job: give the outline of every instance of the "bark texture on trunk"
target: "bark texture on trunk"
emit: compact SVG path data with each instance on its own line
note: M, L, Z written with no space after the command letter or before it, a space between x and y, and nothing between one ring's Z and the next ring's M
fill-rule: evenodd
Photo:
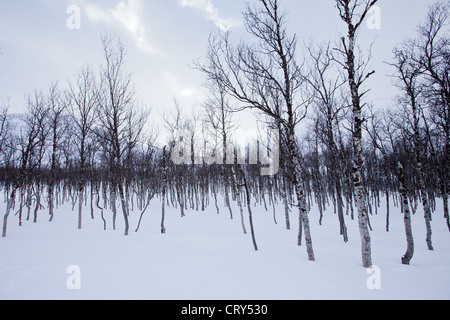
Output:
M409 265L412 258L414 254L414 243L412 231L411 219L411 215L409 209L408 194L405 181L404 169L401 163L398 161L398 175L400 187L400 194L402 205L402 209L404 216L405 231L406 235L407 245L407 250L405 254L401 260L402 264Z

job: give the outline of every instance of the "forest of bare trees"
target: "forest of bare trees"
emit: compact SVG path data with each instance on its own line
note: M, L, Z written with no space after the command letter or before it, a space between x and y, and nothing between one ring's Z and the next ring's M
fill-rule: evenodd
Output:
M388 233L391 207L400 207L404 216L407 251L400 261L408 265L413 258L415 241L425 241L429 250L433 250L431 220L438 219L450 226L448 201L450 185L450 43L448 30L450 3L441 0L432 5L415 33L393 48L392 59L386 62L392 72L386 80L398 88L398 97L387 105L375 106L370 101L371 77L376 70L370 70L371 48L360 47L361 30L368 13L378 0L335 0L336 13L348 33L331 38L329 43L303 43L299 34L289 28L288 15L280 0L259 0L256 6L248 6L243 15L249 41L235 41L232 31L214 31L208 40L206 59L194 62L193 68L204 75L206 96L198 114L187 114L178 102L163 116L164 122L157 131L151 124L151 115L140 102L130 74L126 68L127 49L119 38L110 34L101 36L102 64L98 67L83 65L68 83L56 82L49 85L48 90L31 92L25 100L27 111L23 114L11 114L7 105L0 109L0 184L7 210L2 213L2 237L8 236L8 223L57 219L58 207L69 202L78 215L77 229L83 229L83 219L102 219L104 229L116 229L116 218L123 219L125 236L140 226L130 226L130 214L140 214L139 224L152 201L161 200L161 233L171 232L165 224L166 206L177 208L182 218L187 210L205 211L210 206L216 212L242 221L242 232L251 232L254 249L258 251L257 232L252 223L254 205L272 213L274 221L290 229L293 216L299 221L298 244L305 247L308 259L314 262L316 255L310 224L320 223L334 213L339 221L339 233L345 243L349 240L347 226L350 220L357 220L360 229L362 266L369 267L373 264L371 253L370 215L385 214ZM244 146L235 143L238 117L243 110L253 112L260 121L258 138ZM422 239L413 239L411 221L412 214L423 214L427 232ZM320 221L311 221L309 212L313 204L319 208ZM443 207L444 216L434 216L437 206ZM233 212L231 203L236 203L241 211ZM248 217L250 230L244 223L244 214ZM161 144L157 138L167 136L166 142ZM386 199L386 207L380 208L381 199ZM112 211L112 217L103 213L107 210Z

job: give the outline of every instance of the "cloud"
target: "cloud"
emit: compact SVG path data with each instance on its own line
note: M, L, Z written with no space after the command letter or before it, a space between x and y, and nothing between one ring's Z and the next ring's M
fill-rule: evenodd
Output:
M93 21L98 23L101 22L105 23L105 22L109 23L113 21L113 17L112 16L109 12L98 5L94 4L86 4L84 10L89 19Z
M163 80L165 84L171 88L175 95L185 97L192 97L196 96L197 92L197 91L193 86L189 86L185 84L179 83L181 82L179 76L173 73L167 72L166 71L163 75Z
M195 90L192 88L185 88L181 90L180 91L180 95L188 97L193 96L195 94Z
M128 0L129 3L119 2L116 7L110 10L111 14L116 20L120 22L133 34L138 36L146 31L140 20L138 13L142 5L140 0Z
M178 4L182 7L192 8L202 12L203 16L208 20L214 22L215 25L224 31L228 30L241 24L241 23L238 19L232 18L226 19L222 18L219 14L219 10L215 7L211 0L179 0Z
M146 36L146 28L139 14L143 11L143 0L128 0L119 2L115 7L105 8L97 4L86 4L84 9L88 18L97 23L117 23L129 31L138 48L150 54L163 55L163 53L149 42Z

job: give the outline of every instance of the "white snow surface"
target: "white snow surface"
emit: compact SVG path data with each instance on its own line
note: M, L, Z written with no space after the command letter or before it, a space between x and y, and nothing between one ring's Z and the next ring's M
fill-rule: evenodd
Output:
M407 248L402 215L399 208L391 207L390 232L385 231L385 207L382 203L377 215L370 216L373 229L371 233L373 264L379 267L380 274L370 273L361 265L360 239L357 221L345 216L350 240L345 244L339 233L338 219L330 206L324 214L323 225L319 226L319 210L313 206L310 215L311 230L316 258L315 262L308 261L305 246L297 247L298 215L294 208L291 214L291 231L285 229L283 207L277 207L278 225L274 223L271 206L267 211L259 205L253 208L255 230L259 251L254 251L250 234L244 235L241 228L238 208L233 204L234 220L230 220L228 209L221 207L220 216L216 213L213 201L204 213L187 209L185 218L181 218L179 209L166 207L166 234L160 234L161 202L154 199L144 216L139 232L134 233L140 213L137 209L130 214L130 236L123 236L123 217L118 205L117 228L112 231L112 212L105 210L108 230L104 232L99 210L95 209L95 219L91 220L88 206L83 212L83 230L77 230L77 210L72 211L72 204L65 204L56 210L53 223L49 223L47 209L39 212L38 222L25 221L21 228L14 213L9 217L7 238L0 238L0 300L19 299L108 300L125 299L168 300L230 300L379 299L450 299L450 234L443 219L442 204L438 201L432 224L434 251L428 251L425 242L425 224L421 207L412 219L415 244L415 253L410 266L401 265L401 258ZM67 273L68 266L79 266L80 289L70 290L66 281L73 275ZM379 277L380 289L369 289L368 282L372 283L374 275ZM244 207L246 226L249 232L247 209ZM2 219L5 211L5 204L1 203L0 210Z

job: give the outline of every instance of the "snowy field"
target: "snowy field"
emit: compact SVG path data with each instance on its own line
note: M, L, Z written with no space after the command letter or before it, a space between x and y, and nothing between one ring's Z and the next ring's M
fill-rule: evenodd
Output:
M273 224L272 209L253 208L256 237L260 251L254 252L250 235L244 235L240 225L238 208L233 206L235 218L232 222L225 208L217 215L213 204L204 212L186 211L186 217L180 218L179 209L166 208L166 235L160 235L160 202L155 199L144 216L139 232L135 233L139 212L131 213L130 237L123 236L123 217L118 212L116 232L111 230L111 212L104 211L108 221L108 231L103 231L103 223L97 210L95 220L90 219L87 209L84 214L83 230L77 230L77 213L71 211L71 204L59 208L52 223L47 222L47 211L40 211L37 225L27 220L20 228L16 217L10 215L7 238L0 240L0 299L130 299L185 300L290 300L313 299L450 299L450 235L443 219L441 209L434 213L432 225L434 252L427 251L425 240L425 224L421 209L413 218L415 253L410 267L402 265L400 260L406 249L403 220L400 210L391 206L390 232L386 234L384 204L378 211L378 215L371 216L373 261L377 268L371 275L361 265L358 223L346 217L350 241L346 245L339 234L338 220L331 207L325 214L322 227L318 223L318 211L314 207L310 215L314 248L317 262L307 261L306 248L297 246L297 212L291 215L292 231L285 230L282 207L278 211L278 225ZM6 207L2 203L0 207L2 218ZM77 268L68 270L71 265Z

